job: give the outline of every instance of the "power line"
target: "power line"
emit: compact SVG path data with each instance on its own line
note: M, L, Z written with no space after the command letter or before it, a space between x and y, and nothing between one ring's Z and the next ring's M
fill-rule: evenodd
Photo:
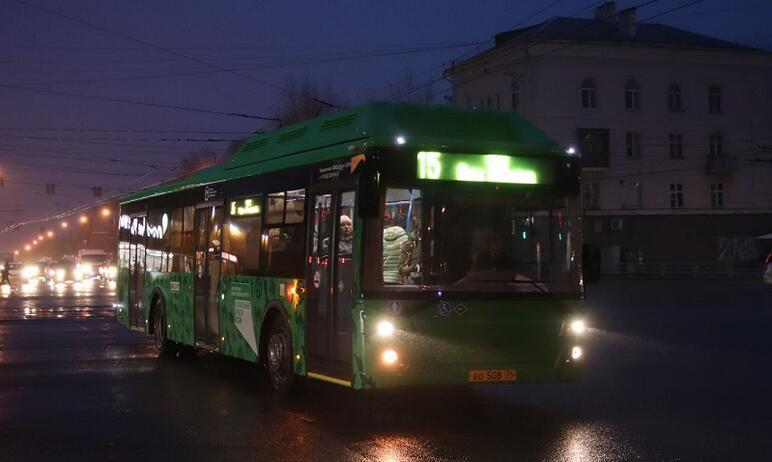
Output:
M160 46L144 40L91 23L62 13L54 10L32 4L22 0L10 0L34 9L37 9L62 18L99 30L103 32L130 40L152 48L156 49L217 69L263 85L305 98L328 107L339 108L338 106L315 97L297 93L283 87L263 81L242 73L231 71L214 64L208 62L165 47ZM268 120L281 122L273 118L259 117L262 120Z
M86 132L107 133L165 133L184 134L188 133L203 134L229 134L251 136L255 134L255 131L241 130L243 131L221 130L172 130L150 129L120 128L68 128L64 127L60 128L50 127L0 127L0 130L38 131Z
M275 118L252 115L244 113L227 112L211 110L175 105L137 101L119 98L103 97L51 90L28 88L19 86L0 84L0 88L7 88L22 91L42 93L82 98L101 101L105 101L159 108L180 110L185 111L212 114L236 117L260 120L269 121L279 121ZM19 0L10 0L14 2Z

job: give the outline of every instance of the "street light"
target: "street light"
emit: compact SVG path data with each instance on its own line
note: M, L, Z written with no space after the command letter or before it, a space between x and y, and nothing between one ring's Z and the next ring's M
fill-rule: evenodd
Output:
M19 255L19 251L17 250L15 250L13 251L14 255Z
M50 231L47 232L47 236L50 238L54 236L54 235L53 231L48 230Z
M31 247L28 243L26 246L25 244L25 249L26 251L30 251L31 249Z
M68 223L65 221L64 220L61 224L62 229L63 228L67 228L68 227Z
M103 209L102 207L101 213L103 217L108 217L111 215L111 211L109 208L105 207Z
M44 237L41 233L41 235L38 235L38 240L41 241L45 238Z
M84 224L88 222L88 217L85 215L81 215L79 218L79 222L82 224Z
M37 245L38 241L37 240L33 240L32 245Z

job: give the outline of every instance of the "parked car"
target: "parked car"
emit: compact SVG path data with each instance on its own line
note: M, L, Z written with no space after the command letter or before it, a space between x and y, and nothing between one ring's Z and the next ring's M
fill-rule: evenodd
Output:
M772 284L772 251L767 256L765 260L764 267L764 271L763 278L765 282Z

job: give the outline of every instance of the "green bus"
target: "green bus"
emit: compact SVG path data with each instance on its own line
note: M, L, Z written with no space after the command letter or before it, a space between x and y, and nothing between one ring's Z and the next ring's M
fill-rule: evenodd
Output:
M117 320L128 328L153 336L162 355L190 346L265 365L273 387L283 393L301 376L359 389L499 382L567 381L581 377L583 275L582 248L579 159L515 113L391 103L371 103L256 136L225 162L197 172L192 177L132 194L120 200Z

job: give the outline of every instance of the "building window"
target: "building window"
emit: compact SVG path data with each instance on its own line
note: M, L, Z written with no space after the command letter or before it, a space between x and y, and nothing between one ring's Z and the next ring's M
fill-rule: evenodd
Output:
M723 153L723 144L722 135L718 133L714 133L709 135L709 154L712 156L721 156Z
M724 195L723 184L711 184L711 204L712 208L724 208Z
M721 96L721 88L717 85L713 85L709 87L708 95L709 111L711 113L722 113Z
M582 108L597 108L597 88L595 83L593 79L585 79L582 83L581 95L582 103Z
M683 159L683 135L680 133L669 133L669 148L670 158L675 159Z
M515 112L519 112L519 84L517 81L513 81L510 88L511 90L511 109Z
M671 208L683 208L683 184L670 184L670 202Z
M583 183L582 185L583 205L585 209L599 209L599 183Z
M628 132L626 135L626 152L628 158L640 158L641 154L640 133L634 133Z
M609 129L577 129L577 142L580 148L582 159L583 167L594 167L605 168L609 167Z
M668 110L671 112L682 112L682 100L680 87L677 83L672 83L668 88Z
M640 91L638 85L635 81L628 81L625 87L625 108L628 110L636 111L640 109Z

